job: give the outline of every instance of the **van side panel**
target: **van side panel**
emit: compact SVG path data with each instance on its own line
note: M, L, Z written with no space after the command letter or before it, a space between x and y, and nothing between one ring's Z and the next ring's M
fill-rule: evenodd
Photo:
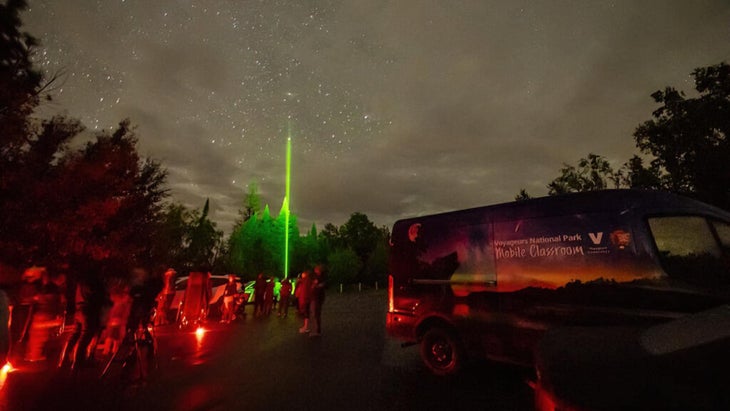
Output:
M398 221L392 229L390 265L392 283L387 321L389 335L416 343L428 327L436 324L457 330L467 349L482 356L529 364L533 345L546 329L559 325L622 325L655 323L712 307L727 300L726 295L712 296L715 290L688 288L686 279L666 271L662 264L669 260L664 249L675 252L683 251L682 231L672 227L674 221L665 216L707 214L725 222L708 228L705 235L711 243L727 231L729 215L690 200L652 193L609 191L485 207ZM660 231L666 239L657 246L649 222L656 231ZM727 267L721 268L719 273L727 278ZM697 259L691 254L683 260Z
M495 251L497 263L498 283L497 290L503 292L515 291L528 287L535 287L555 289L575 280L586 282L600 279L619 282L627 282L639 279L660 278L663 274L641 247L636 244L632 219L609 213L592 213L495 222Z

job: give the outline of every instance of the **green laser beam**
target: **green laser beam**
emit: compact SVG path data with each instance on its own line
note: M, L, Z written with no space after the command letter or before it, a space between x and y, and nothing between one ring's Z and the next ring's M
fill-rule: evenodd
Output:
M284 278L288 278L289 268L289 227L290 205L291 169L291 129L289 126L287 143L286 162L286 174L285 197L285 209L283 210L285 213L285 229L284 260Z

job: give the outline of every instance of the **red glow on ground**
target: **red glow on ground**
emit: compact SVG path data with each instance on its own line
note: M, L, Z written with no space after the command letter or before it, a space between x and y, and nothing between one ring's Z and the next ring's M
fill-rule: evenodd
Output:
M0 369L0 390L4 387L5 383L6 383L8 374L14 370L14 369L9 361Z

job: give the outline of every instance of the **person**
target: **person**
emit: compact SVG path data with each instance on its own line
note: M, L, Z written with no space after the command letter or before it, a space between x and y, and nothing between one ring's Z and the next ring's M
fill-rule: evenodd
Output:
M158 311L156 319L158 325L165 325L170 323L170 319L171 305L175 295L175 283L176 271L172 268L168 268L163 275L163 288L158 297Z
M300 276L296 284L296 289L295 291L298 303L298 310L299 314L303 319L303 324L298 331L301 333L310 333L309 322L309 310L311 286L310 281L310 275L309 271L304 271Z
M134 331L141 328L146 329L150 323L152 314L155 307L155 300L158 293L154 283L151 280L147 271L141 268L137 268L132 271L132 278L129 290L129 295L131 299L130 313L127 322L127 332Z
M162 284L151 278L146 269L136 268L132 270L128 296L130 305L124 338L120 345L123 365L122 370L122 378L127 382L144 382L154 364L155 346L153 335L150 330L154 322L153 316L156 306L156 298L162 288ZM119 354L116 353L112 360Z
M38 290L33 299L32 319L30 325L28 344L26 350L25 360L31 362L42 361L46 359L46 346L53 329L60 326L61 322L60 318L61 312L61 298L60 291L56 284L50 280L50 276L47 270L43 269Z
M292 288L292 284L288 278L284 278L284 279L281 283L280 293L280 298L278 308L277 316L285 318L288 316L289 300L291 294Z
M62 352L58 364L60 368L65 365L66 360L69 360L71 369L75 370L82 366L85 366L89 357L89 348L93 339L101 329L101 312L106 300L105 291L97 272L87 268L79 277L76 284L74 300L75 307L74 318L74 330L70 335Z
M186 288L180 309L179 317L180 325L185 326L199 325L207 320L209 305L212 295L211 273L204 271L194 271L189 273L187 281Z
M53 277L52 280L58 289L60 298L61 322L58 331L58 336L64 333L67 320L67 313L71 311L69 308L68 293L68 286L66 272L68 269L68 264L62 264L60 268L62 271Z
M259 273L255 281L254 288L254 313L256 317L260 316L264 313L264 309L266 286L266 279L263 273Z
M326 279L326 274L322 265L320 263L314 267L313 274L311 281L310 304L310 337L316 337L321 335L321 312L325 297L325 289L327 284Z
M43 267L33 266L26 269L21 277L23 281L18 292L17 298L17 302L14 306L12 322L17 329L12 334L19 334L18 342L27 342L37 295L39 291L42 273L46 269Z
M235 319L234 306L234 300L236 296L237 292L237 288L236 277L232 274L228 274L228 281L224 289L223 296L223 315L221 321L223 323L229 323Z
M108 317L105 338L103 346L103 354L113 353L117 351L126 333L126 323L130 312L132 299L129 293L130 287L124 280L116 280L110 286L110 296L112 304Z
M267 279L264 300L264 313L266 316L270 316L275 300L275 295L274 290L276 281L274 277L270 277Z
M0 366L4 366L7 361L11 345L10 343L11 339L9 326L11 313L11 305L7 293L2 289L0 289Z

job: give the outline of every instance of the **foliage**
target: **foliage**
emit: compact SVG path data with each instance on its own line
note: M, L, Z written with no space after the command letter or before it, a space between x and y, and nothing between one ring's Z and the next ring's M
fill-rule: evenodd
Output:
M0 241L0 258L14 265L43 264L58 265L72 261L105 261L117 266L150 265L160 203L166 194L164 187L166 174L156 162L139 159L136 149L137 140L126 119L113 133L100 132L80 150L66 150L67 144L84 129L77 121L63 118L53 118L42 123L39 134L29 136L29 144L13 160L16 166L4 178L3 197L8 200L0 204L3 232Z
M532 198L523 187L515 197L515 201L523 201Z
M258 186L255 182L248 185L248 190L243 203L243 208L239 211L240 219L235 222L234 226L234 230L238 228L250 219L257 213L261 213L261 199L258 190Z
M292 257L291 264L293 269L292 273L299 273L307 269L312 267L318 263L326 261L326 255L323 251L314 223L307 234L296 239L293 244Z
M218 255L219 245L223 236L223 232L216 229L216 224L208 218L209 208L209 201L207 199L202 211L194 210L191 214L191 219L195 222L188 225L188 229L183 238L183 244L188 245L183 250L182 254L186 269L200 271L209 271L213 269Z
M287 229L285 212L280 213L276 219L272 218L267 205L261 213L256 213L242 224L234 229L228 241L227 267L232 271L240 274L246 279L253 279L259 272L283 278L284 262L284 236L288 229L290 241L290 256L291 260L289 276L304 269L302 265L307 257L296 252L301 242L297 225L297 217L293 214L289 214L289 224Z
M115 131L98 133L81 149L70 149L71 142L85 130L78 120L56 117L42 121L31 117L54 78L46 82L41 71L32 66L32 54L37 42L31 35L21 32L20 12L28 6L23 0L9 0L0 6L0 155L0 264L20 269L31 264L46 264L52 268L69 264L70 277L84 268L95 269L114 267L119 271L134 265L151 264L159 206L166 193L164 187L166 173L157 162L140 158L136 150L137 140L128 120L123 120Z
M374 247L367 260L364 269L362 278L363 282L369 283L380 282L382 285L387 279L389 252L388 240L389 238L389 230L383 227L380 231L380 235L375 243Z
M187 246L187 242L186 238L189 231L191 222L193 219L191 211L181 204L175 203L168 203L159 218L158 229L155 242L153 245L153 256L160 264L169 267L173 267L179 270L185 265L184 255L184 251Z
M28 7L25 0L11 0L0 4L0 128L3 134L0 155L4 163L13 162L27 142L28 131L30 127L29 120L30 115L38 104L39 95L42 90L43 77L41 71L33 67L31 56L37 44L37 40L29 34L21 31L21 24L20 13ZM4 175L6 169L0 167L0 174Z
M726 209L730 209L730 170L727 166L727 160L730 156L730 142L727 137L730 132L730 65L723 63L713 66L694 69L693 74L698 97L688 98L684 94L669 86L652 94L653 99L662 105L652 113L653 118L638 126L634 134L637 145L642 152L653 155L656 159L655 165L663 171L663 185L670 190L693 196L699 199Z
M331 276L341 282L368 281L366 282L384 281L387 270L388 251L387 242L389 235L388 228L376 228L363 213L354 213L345 225L339 228L331 223L326 224L323 230L318 233L315 225L302 237L298 231L296 215L289 213L290 259L289 276L293 276L319 263L326 262ZM283 212L275 219L271 218L268 205L262 213L254 213L253 217L234 229L227 243L228 251L225 260L229 270L240 274L246 279L253 279L257 273L262 272L268 275L282 276L285 217Z
M660 190L665 188L660 167L656 160L651 161L649 167L644 167L644 160L636 154L618 171L619 181L619 186L623 188L628 188L654 190Z
M356 281L358 273L362 270L363 264L359 257L352 249L346 248L342 249L338 249L329 254L327 262L329 279L330 283L342 283L347 284Z
M377 228L368 218L364 213L356 212L351 215L349 219L339 230L341 237L345 244L355 252L364 264L373 250L380 236L380 232Z
M652 113L652 119L639 125L634 133L635 143L643 154L653 157L646 166L643 158L635 154L618 171L614 171L606 159L599 155L591 154L586 158L579 160L577 167L565 164L559 176L548 185L550 195L572 192L596 190L611 187L675 191L730 210L730 169L725 164L730 155L730 143L727 137L730 130L730 65L721 63L713 66L698 68L693 71L697 96L691 98L671 87L653 93L651 98L662 105ZM516 197L516 201L530 198L524 189Z
M359 259L358 270L352 280L357 281L371 282L379 280L384 280L387 269L388 249L386 245L389 237L389 232L387 228L377 228L364 213L354 212L346 223L339 228L330 223L326 225L320 234L321 249L330 258L344 250L351 250Z
M561 175L548 185L548 195L557 195L575 192L600 190L608 188L612 183L617 189L618 185L618 177L608 161L602 156L590 153L587 158L580 159L577 167L565 164L561 171Z
M345 243L343 238L338 227L331 223L327 223L324 227L319 236L320 242L326 253L339 248L345 247Z

